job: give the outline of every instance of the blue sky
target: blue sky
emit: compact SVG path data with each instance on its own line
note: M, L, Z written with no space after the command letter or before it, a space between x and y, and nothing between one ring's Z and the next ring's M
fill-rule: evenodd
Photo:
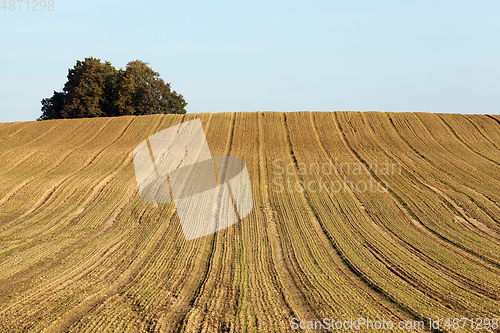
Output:
M90 56L110 61L116 68L124 68L129 61L139 59L148 62L174 90L185 96L188 112L334 110L418 111L432 112L500 114L500 1L400 1L292 1L271 0L193 1L134 1L54 0L54 11L26 11L26 1L18 12L19 1L15 11L0 9L0 122L35 120L40 114L41 99L52 95L54 90L60 91L66 81L67 72L76 62Z

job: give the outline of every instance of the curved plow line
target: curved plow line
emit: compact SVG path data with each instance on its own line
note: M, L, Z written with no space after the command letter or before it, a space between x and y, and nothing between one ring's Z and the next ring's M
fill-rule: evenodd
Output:
M440 270L438 273L442 273L441 270L448 273L441 275L445 278L448 278L447 274L453 277L456 281L461 283L461 288L465 290L469 287L473 289L478 293L495 300L499 300L500 298L494 293L485 289L474 280L463 275L445 266L419 250L396 234L389 230L386 230L389 232L400 241L402 245L412 249L423 260ZM445 194L428 184L416 174L412 174L420 184L436 192L439 197L444 200L448 200L450 206L455 207L457 214L462 214L465 218L469 219L464 210L458 206ZM484 260L478 261L471 257L467 257L467 260L472 260L474 264L479 265L483 268L487 269L493 273L498 274L497 270L490 266ZM386 155L402 165L406 164L397 157L394 156L386 150L381 147ZM430 232L423 226L418 223L418 221L413 220L416 226L425 232L427 236L431 235L434 236L434 234ZM454 249L456 253L456 247L450 247L448 243L442 243L447 245L450 249Z
M337 261L333 254L338 253L324 232L318 215L312 206L311 199L303 192L298 195L302 202L300 206L304 208L310 220L311 225L316 232L315 235L311 232L311 238L315 239L320 238L322 241L323 251L319 248L312 248L307 245L309 250L308 256L313 258L318 261L333 262L337 262L341 268L343 266L348 268L339 256ZM297 264L302 275L310 279L308 282L301 281L304 286L310 285L323 290L323 293L319 290L315 290L315 299L319 297L330 306L334 305L339 307L339 300L326 299L327 295L335 294L335 290L328 290L327 286L331 283L335 285L339 285L339 281L329 281L326 286L318 280L318 274L317 270L322 271L330 268L323 267L324 263L316 263L316 271L304 272L299 263L306 261L302 257L300 260L295 257ZM292 130L290 127L288 117L284 114L284 124L286 135L287 149L290 160L295 168L294 172L296 180L304 181L304 177L299 174L297 154L295 152L301 149L296 149L292 141ZM334 271L324 272L329 280L335 277L338 272ZM306 155L314 159L310 146L307 147L299 146L303 149L308 149ZM299 231L301 235L307 235L310 228L305 228ZM311 131L302 124L300 124L300 131L305 130L308 134ZM342 308L343 313L352 312L350 305L349 309ZM300 244L291 248L301 248ZM322 312L327 315L327 310L323 309ZM337 313L338 309L331 309ZM316 319L321 317L316 314ZM321 304L324 308L327 304ZM359 313L351 313L355 315L359 315ZM328 260L322 258L327 256ZM312 125L313 133L315 129ZM301 140L301 144L306 145ZM341 282L346 283L345 279ZM316 244L315 241L310 243ZM315 256L312 251L316 252Z
M269 151L268 149L264 149L262 144L262 159L259 163L261 178L264 176L264 190L265 190L263 211L267 215L270 222L270 228L271 234L275 239L274 241L278 249L277 258L277 268L281 270L277 272L278 278L282 279L282 282L276 281L277 284L287 288L289 293L289 297L294 300L295 304L286 304L293 301L284 298L285 304L289 309L290 316L293 316L293 311L300 316L299 311L310 320L318 319L318 315L309 302L307 297L303 290L299 285L303 286L308 284L303 282L308 278L303 274L296 274L295 270L302 270L298 265L294 250L288 243L290 231L285 227L280 231L275 221L273 213L278 212L271 209L273 205L283 207L287 211L298 210L296 209L288 209L288 207L296 207L292 204L288 205L291 201L284 201L278 200L272 203L268 193L269 187L267 184L267 171L263 171L265 165L270 163L263 162L265 157L264 151ZM281 137L286 138L286 133L281 114L273 113L263 114L272 118L273 123L269 125L270 127L279 124L283 131L275 132ZM275 148L281 152L285 149L280 146ZM287 297L286 290L282 290L283 295ZM260 133L265 133L264 129L260 127ZM288 322L292 317L284 318ZM299 310L292 310L294 305ZM291 211L288 215L295 216ZM282 244L288 246L283 249ZM261 142L266 141L263 138ZM261 120L260 126L263 125ZM268 129L267 133L271 132Z
M418 176L415 174L416 175L411 175L416 179L413 179L417 181L426 187L433 191L438 191L438 196L444 196L440 199L443 199L443 201L446 201L444 197L446 195L441 193L441 191L440 191L428 184ZM402 165L406 164L403 162L398 158L389 153L385 148L384 150L385 154L390 157L394 160L400 161ZM463 209L459 208L458 211L457 211L453 213L459 214L463 213L465 218L468 218ZM456 204L452 201L448 203L453 211L453 207L450 206L455 206L456 208ZM476 223L473 221L471 221L471 223ZM401 139L402 143L403 142L405 141ZM366 118L364 121L367 122ZM410 148L412 148L411 145ZM472 220L474 219L469 219Z
M6 225L4 229L14 223L28 216L42 206L48 200L44 200L45 196L48 199L57 188L64 182L75 179L78 172L90 166L100 155L104 156L104 152L108 149L120 139L131 125L136 118L133 118L125 127L117 138L99 151L93 156L88 158L87 161L78 168L55 184L53 189L49 189L38 203L22 216L17 218ZM101 180L97 186L86 200L76 211L72 217L75 218L83 212L82 208L94 198L94 196L101 192L105 185L115 178L115 176L131 163L131 157L129 156L113 174L108 176ZM36 178L36 176L33 176L17 187L23 187ZM57 169L63 161L59 161L61 162L48 171L49 172ZM71 151L68 155L75 153L77 151ZM5 198L0 201L0 205L3 201L9 198ZM78 149L83 148L85 144L77 148ZM93 141L92 140L88 140L86 144ZM16 189L13 190L15 193ZM108 121L109 126L110 121Z
M84 212L84 207L94 200L105 188L112 180L130 164L133 158L130 155L122 164L119 168L99 182L97 186L93 190L91 194L73 215L71 220L73 220L82 213ZM73 177L78 171L86 167L88 165L85 165L80 168L54 186L57 187L64 181L68 179ZM49 264L51 266L55 263L42 263L42 268L38 270L35 274L30 274L32 277L42 271L46 269ZM25 214L26 216L37 208L42 206L46 202L48 198L44 199L39 205L35 205L29 212ZM113 218L107 222L107 223L104 227L105 229L98 234L103 232L112 225ZM98 153L98 155L102 153L114 143L112 143ZM86 243L98 235L96 235L87 240L88 235L84 237ZM121 137L126 130L132 122L130 122L126 128L125 128L120 136ZM63 249L61 251L66 254L61 257L62 258L69 253ZM45 230L45 234L52 232L51 229ZM55 187L54 190L50 192L49 197L55 191ZM74 249L74 246L71 246L69 250ZM158 127L160 125L161 121L159 121L157 125ZM95 160L96 156L91 159ZM95 231L90 231L90 234L94 232ZM22 272L15 274L18 275L22 273ZM31 269L27 269L24 271L28 271ZM26 280L24 277L22 281ZM119 139L117 139L113 142L115 142Z
M178 310L182 310L184 306L189 307L189 299L184 295L185 285L195 284L191 279L184 278L190 271L192 276L198 276L201 269L202 260L188 260L181 256L181 254L189 258L196 255L195 249L185 249L185 247L175 246L171 241L174 230L170 230L165 233L155 249L147 263L145 263L142 270L143 274L138 275L129 289L120 296L141 303L141 307L136 309L131 309L136 313L138 317L151 316L154 320L158 322L159 327L165 328L166 324L173 324L177 323ZM183 236L181 231L177 229L175 234L179 242ZM178 275L175 266L185 266ZM181 290L180 294L170 291L172 290ZM171 315L172 319L166 318L165 314ZM143 308L147 308L150 310L144 313ZM196 267L192 270L190 270L193 265ZM170 332L172 329L167 328Z
M25 270L29 274L25 276L23 270L17 274L23 276L22 278L16 278L7 285L1 288L0 289L0 293L15 286L19 283L28 281L50 268L54 267L76 250L81 248L96 238L100 236L109 229L120 215L124 209L137 194L137 193L132 192L128 199L123 201L122 205L117 208L112 217L108 217L107 222L101 225L100 229L97 233L93 230L89 232L75 243L66 248L60 249L59 254L55 253L55 258L48 262L40 262L41 267L37 264L36 270L33 272L29 272L33 269L31 267ZM93 264L90 268L84 267L85 271L89 271L100 264ZM103 257L97 261L100 262L106 258ZM48 291L54 291L51 287Z
M361 274L361 271L353 265L350 261L346 260L344 263L348 265L350 269L354 271L355 273L356 274L362 278L364 278L365 283L369 284L370 287L373 288L377 287L370 281L367 278L364 274ZM378 292L384 292L386 296L387 295L388 295L386 292L381 289L377 289ZM320 213L316 213L318 221L321 221L321 218L319 217ZM334 246L337 244L332 239L331 241ZM351 215L347 212L343 212L343 214L346 214ZM348 207L354 207L357 205L351 205ZM352 235L351 237L358 237L360 236L356 236ZM326 231L325 232L327 235L330 234ZM350 213L355 215L354 212ZM340 246L336 247L340 249ZM345 258L344 254L343 256L342 254L343 258ZM364 257L362 258L366 259L368 258ZM395 302L393 298L392 300L394 302ZM403 312L408 312L406 311L405 311Z
M69 179L88 166L102 153L115 142L119 139L132 123L132 120L126 127L118 138L111 143L111 144L104 148L94 156L90 158L78 168L69 175L65 177L55 184L51 189L47 190L40 200L29 211L25 213L20 217L8 223L5 227L7 227L12 224L15 223L21 219L26 217L40 207L40 201L42 205L45 202L44 197L48 198L55 190L61 183ZM0 199L0 205L4 204L14 195L20 190L31 182L41 177L42 175L38 174L32 176L28 178L20 184L11 190L4 198ZM57 169L68 157L84 147L102 132L101 130L98 134L87 141L73 151L70 151L63 156L57 163L47 170L43 170L42 174L48 174ZM108 120L108 125L110 122ZM107 126L106 125L102 130Z
M189 296L179 298L176 306L178 311L174 313L173 320L169 320L165 317L160 318L162 326L170 324L177 323L176 327L171 327L168 329L184 330L190 327L197 326L201 315L200 310L203 300L202 296L210 299L206 285L212 280L211 272L215 272L216 265L214 263L218 246L216 246L219 239L218 233L223 231L219 231L212 236L207 257L205 261L205 267L202 274L195 274L203 276L199 280L188 284L183 293L187 292ZM226 142L225 154L229 152L231 146L235 115L231 114L232 119L229 123L231 124ZM208 142L213 134L209 129L208 125L211 125L212 116L211 114L208 123L205 127ZM217 271L215 280L214 285L219 280L220 274ZM199 273L201 270L201 261L195 271ZM206 303L204 308L207 308Z
M495 174L494 176L483 172L484 171L479 171L479 173L471 175L476 168L472 166L466 161L458 157L443 146L432 134L421 118L415 115L412 116L418 120L422 128L426 133L426 137L431 139L429 140L433 142L439 147L440 147L444 154L437 154L441 159L446 161L452 165L463 174L465 179L472 179L476 182L473 184L484 183L485 180L489 180L491 184L494 184L497 179ZM469 170L463 168L465 165ZM459 167L457 163L461 165ZM480 191L477 188L476 191Z
M476 228L475 233L481 232L480 236L485 236L491 238L491 233L496 234L496 231L488 229L486 225L469 216L464 209L457 204L452 198L445 193L427 183L417 172L416 170L410 171L410 169L406 168L408 173L420 184L436 193L439 198L448 203L449 208L457 215L458 215L470 223L470 226L475 226ZM386 149L379 144L379 147L383 150L385 155L396 161L401 165L406 165L406 163L399 158L392 154ZM436 168L433 163L424 158L423 163L428 164L431 169L436 169L441 173L441 169ZM418 157L419 154L400 136L398 136L403 143L412 150L413 150ZM447 185L457 192L461 192L452 185L439 180L438 182ZM482 206L477 203L477 200L470 200L475 204L478 209L482 209ZM494 218L486 211L483 212L494 221ZM475 192L474 190L464 186L471 191L481 196L481 193ZM370 120L367 120L365 115L363 115L364 121L368 124ZM443 172L446 177L450 177L450 175ZM491 241L497 241L494 237ZM455 180L451 179L454 183Z
M89 203L94 197L98 195L104 190L106 185L110 183L116 176L120 172L128 165L131 163L131 157L130 157L124 161L121 166L110 175L107 176L102 180L99 183L94 189L91 195L87 200L86 203ZM64 182L70 181L70 179L74 178L77 172L87 166L83 166L75 171L70 175L69 175L56 184L52 192L49 192L50 195L44 200L39 201L26 215L27 216L37 209L43 206L47 201L55 190ZM52 232L54 228L60 225L60 223L56 221L53 227L47 229L38 236L39 238ZM71 222L72 220L76 219L76 213L83 212L82 209L84 208L80 208L74 213L72 218L65 219L67 223ZM20 220L19 218L9 223L7 226L4 226L4 229L10 225ZM21 245L22 248L25 245ZM15 250L12 249L8 251Z
M450 175L432 161L426 158L413 147L407 140L402 137L400 133L395 126L393 121L388 114L387 116L394 129L394 131L402 142L412 151L418 156L422 157L423 161L429 165L431 169L437 170L440 175L444 175L445 177L450 178L450 182L445 182L441 179L440 182L447 185L452 188L455 192L462 193L467 197L471 198L471 196L466 194L455 186L450 184L451 181L455 183L458 181L450 177ZM469 191L474 193L494 206L495 208L500 209L499 205L489 197L465 184L457 184L463 187ZM488 208L484 206L477 200L471 200L476 206L494 221L496 221L495 216L490 212L488 212Z
M392 319L397 317L402 318L401 313L412 316L406 310L401 308L398 303L398 311L390 308L395 304L384 295L375 290L352 270L352 266L345 262L345 258L340 250L326 229L321 220L320 215L316 210L308 195L304 191L300 195L318 237L322 239L323 245L328 250L325 256L329 258L327 261L337 263L341 272L343 283L348 283L356 292L364 294L367 300L371 300L374 304L376 309L375 313L379 315L383 313L391 315ZM314 137L313 141L317 142L321 152L317 157L322 154L325 157L329 157L324 148L319 137L318 132L314 124L313 113L310 113L310 123ZM295 149L291 139L292 137L289 133L288 137L290 155L295 164L296 178L304 182L304 178L299 174L297 166L297 158L294 151L300 151L300 149ZM334 291L324 289L327 286L320 285L325 291L319 294L331 295ZM284 124L288 129L288 133L292 132L287 119ZM338 275L337 271L326 274L329 277ZM363 311L370 311L372 314L373 308L368 309L363 309ZM361 313L353 313L350 315L359 316ZM338 282L330 282L338 286ZM381 306L385 311L378 310ZM344 307L343 311L348 311ZM344 302L350 302L346 299ZM401 312L397 315L394 313ZM309 133L309 129L305 130Z
M498 130L499 122L493 118L487 115L481 115L480 117L473 115L468 115L467 118L470 122L476 126L476 127L485 138L499 150L500 150L500 145L497 144L500 143L500 136Z
M84 300L81 305L71 311L47 328L41 332L65 332L93 309L104 302L108 299L116 295L131 281L145 261L151 254L161 237L165 232L170 223L171 218L174 213L174 209L169 209L169 214L167 218L168 223L161 224L156 233L148 243L146 248L130 265L109 288L105 291L98 292Z
M386 302L396 306L400 312L405 314L416 320L424 320L422 315L408 305L404 304L397 296L392 294L382 287L362 271L364 270L347 257L347 252L341 249L342 246L337 243L334 238L328 230L326 226L322 224L325 233L334 247L341 257L345 265L371 289L380 295L379 297L384 298ZM370 221L374 228L383 234L388 235L381 230L379 226L373 221L370 215L368 215L362 204L353 192L347 187L350 198L358 205L349 205L353 207L360 207L358 211L364 216L366 221ZM332 118L336 127L338 134L343 133L335 120L335 114L332 114ZM321 221L320 215L313 204L311 207L315 213L319 221ZM339 135L344 146L348 149L342 135ZM327 157L331 157L329 153L323 148ZM320 140L320 146L324 147ZM339 174L338 179L342 180ZM368 261L368 258L363 259Z
M5 171L0 174L0 177L4 178L6 174L19 167L34 156L37 152L34 150L29 153L24 153L20 160L13 165L12 165L10 169L4 169ZM6 183L4 182L0 183L2 184Z
M75 218L80 215L84 212L86 207L93 201L109 182L111 182L119 173L123 172L124 169L131 164L133 160L133 156L129 154L128 158L124 160L124 161L113 173L102 179L92 191L92 192L78 208L72 217ZM96 160L98 156L102 154L104 159L104 151L111 147L115 143L120 139L131 125L133 121L131 121L128 125L122 132L119 137L103 149L93 157L89 159L90 161L77 171L79 171L89 166L92 162ZM161 126L162 121L164 120L160 118L154 129L150 129L149 135L151 135Z
M450 239L449 238L430 228L425 225L414 215L413 218L418 221L421 226L441 239L459 249L463 250L468 253L473 255L477 258L490 264L498 268L500 264L485 257L481 254L473 250L475 249L470 249L459 243ZM436 192L433 188L428 186L425 181L419 180L416 174L412 174L418 182L427 187L440 196L440 193ZM402 141L412 150L418 155L420 154L412 145L400 135L399 135ZM426 162L430 164L432 168L436 169L445 174L446 174L442 169L437 167L432 161L425 159ZM466 185L461 185L477 193L481 193L475 190L470 188ZM398 196L400 202L404 202L404 200ZM399 134L396 127L394 126L395 132ZM452 207L455 205L450 202L450 206ZM487 215L491 217L485 210L483 210ZM448 184L450 186L457 191L452 185ZM442 195L442 199L446 201L446 200ZM464 218L469 218L466 216L461 216ZM460 214L458 211L456 213ZM494 204L494 202L491 203Z
M466 147L466 149L470 151L475 155L494 164L496 167L500 166L500 163L486 156L480 152L476 150L462 139L461 139L457 133L449 123L449 121L446 121L443 116L439 115L438 116L439 118L443 124L447 127L449 131L452 135L462 146ZM464 162L468 164L468 161L464 160Z
M54 162L55 164L47 172L52 171L71 155L77 152L91 142L108 127L111 122L109 118L95 134L91 136L76 147L71 150L64 152L58 160ZM55 147L59 147L58 143L61 142L66 143L71 142L73 137L78 140L80 135L73 135L73 133L77 132L80 128L84 128L84 124L90 125L91 123L87 121L81 121L79 125L70 133L64 138L56 142L49 145L44 145L47 151L51 148ZM28 158L23 158L13 166L9 169L7 169L0 175L3 176L7 174L7 173L12 172L15 168L19 167L31 157L40 152L33 148L37 146L31 146L32 150L30 154L22 154L22 156L28 156ZM36 174L43 174L45 170L43 169L38 169ZM83 129L78 132L85 132L87 135L88 130ZM30 167L25 169L31 169Z
M0 140L0 145L6 140L22 131L26 129L26 127L22 127L22 123L19 123L11 122L9 123L4 123L0 124L0 138L3 137L3 139ZM10 134L6 134L4 138L3 135L5 134L2 132L8 132L10 129L10 127L15 127L16 124L18 127L18 129L10 132Z
M46 145L49 144L50 148L51 147L57 146L57 143L63 142L65 143L69 141L69 138L75 137L74 133L79 131L80 128L89 123L87 120L78 122L76 127L72 128L67 128L70 130L67 132L63 132L66 134L64 138L60 138L60 139L54 142L47 140ZM37 175L49 172L54 170L56 168L52 167L51 169L46 170L42 169L38 169L36 173L33 174L33 178L36 178ZM62 157L57 161L56 160L57 166L63 161L65 157L72 153L67 151L67 153L63 153ZM35 139L40 142L41 140L50 130L45 132L41 135L36 137L32 140L33 142ZM21 146L17 146L17 147L8 151L12 154L12 152L28 145L31 141L25 144ZM31 171L32 166L30 164L29 167L24 169L27 171ZM53 138L59 138L61 135L54 135ZM3 184L7 183L9 180L8 178ZM3 202L3 200L0 200L0 206ZM13 170L13 169L6 171L6 173ZM2 156L6 154L7 153L3 153Z
M496 166L500 166L500 162L488 157L475 149L472 146L465 142L465 139L463 139L458 135L456 130L454 130L452 125L443 118L445 117L440 116L442 121L448 128L451 133L461 144L465 146L475 154L480 156L480 157L489 161ZM482 137L489 141L489 142L495 146L495 148L499 149L499 147L483 133L483 132L471 119L467 118L465 119L473 125L476 131L480 133ZM494 202L489 198L484 197L489 201L496 206L500 207L497 203ZM495 221L498 222L495 218L486 212L484 213L488 215ZM484 211L481 206L479 208ZM479 229L484 229L483 227ZM475 225L475 223L472 224Z
M418 219L418 217L410 210L405 207L404 202L396 193L389 189L388 193L393 196L398 200L393 200L394 203L399 206L399 209L404 212L408 215L413 216L416 222L420 223L421 225L425 227ZM360 157L356 151L351 148L350 148L355 157L366 166L366 167L368 171L368 166L366 162ZM380 181L380 180L377 175L372 173L372 177L378 181ZM346 140L346 144L347 144L349 148L350 146ZM437 299L435 299L439 301L441 300Z
M402 313L409 315L413 319L419 319L407 306L398 302L395 298L378 286L360 271L355 266L345 255L328 231L326 227L319 217L320 215L315 211L314 206L308 201L309 206L317 218L317 220L324 235L330 243L333 250L338 254L340 259L347 268L353 277L368 288L371 292L371 297L389 310L390 305L396 305ZM394 238L394 234L383 226L378 225L364 209L363 215L364 214L367 220L372 222L373 226L381 233L385 235L389 239ZM313 113L311 113L311 121L314 131L316 139L324 157L329 158L333 158L326 150L324 145L319 136L318 130L315 125L315 121L313 117ZM349 189L350 196L357 202L358 206L363 207L363 205L351 190ZM342 182L342 179L339 175L338 180ZM338 126L336 130L340 130Z
M438 170L442 174L450 178L450 175L443 170L443 169L439 167L433 162L426 158L421 154L405 139L401 135L395 126L391 118L388 116L391 123L395 131L398 135L401 141L405 143L407 147L408 147L417 155L422 157L431 167L433 169ZM459 185L464 187L468 190L480 196L488 201L493 205L498 208L500 208L497 203L487 196L468 186L464 184ZM488 215L494 220L494 216L491 216L483 206L478 204L476 200L472 201L477 204L480 209ZM447 183L451 188L457 192L462 193L456 187L451 185L452 184Z
M3 150L0 154L0 158L12 152L13 151L20 149L28 145L35 140L42 138L49 135L54 130L58 127L64 125L66 125L62 123L64 122L54 121L51 127L47 130L43 128L47 125L41 123L37 124L40 128L40 132L44 131L41 135L37 135L32 138L29 140L21 144L21 146L16 145L15 147L8 150ZM30 129L30 133L32 133L33 129L30 123L25 123L26 128L25 126L22 130L18 131L20 132L23 131L28 128ZM16 133L7 137L2 143L8 139L8 138L13 136L18 133L17 131Z
M496 148L496 149L500 154L500 146L495 143L496 142L489 137L489 136L480 125L476 124L473 120L478 120L476 119L480 117L483 118L483 116L479 116L475 117L471 116L461 116L466 118L468 122L472 125L477 132L492 145ZM478 139L476 140L480 141L482 140ZM500 164L498 160L497 162L499 164Z
M114 233L105 238L100 241L97 238L95 244L90 244L80 252L75 254L73 261L78 260L78 264L81 269L87 271L87 262L94 266L94 259L89 257L86 252L93 251L93 248L101 248L103 243L107 259L100 267L96 267L96 271L89 277L87 285L93 286L84 293L88 293L100 289L96 286L105 286L105 289L109 289L106 282L115 280L131 265L130 261L134 261L139 257L142 250L146 249L151 240L151 237L158 231L155 223L140 229L133 233ZM112 244L118 242L120 247L120 252L109 253L108 243ZM148 205L143 205L139 219L146 219L145 215L148 211ZM131 258L132 260L126 260L116 265L116 258L120 257L125 258ZM127 242L129 244L135 239L136 247L127 246ZM95 282L95 276L99 277L99 281ZM96 251L92 256L99 255ZM79 287L76 284L73 289ZM113 237L110 240L109 236Z
M486 290L476 283L475 281L460 274L439 263L410 244L389 230L394 236L400 240L403 245L409 247L418 253L421 258L422 259L444 271L451 275L456 279L461 280L474 289L474 285L477 285L475 290L480 293L495 300L499 299L496 295ZM495 274L499 272L491 266L485 261L477 258L477 256L471 257L468 256L467 259ZM421 180L418 175L414 174L412 175L423 185L434 191L444 200L448 200L449 197L442 193L442 192ZM417 221L412 219L413 223L428 236L435 236L435 234L431 232ZM402 165L405 165L403 161L387 152L386 154ZM447 242L443 242L442 244L447 246L457 252L457 246L452 246ZM457 214L465 214L462 208L457 206ZM449 203L451 207L457 205L450 199ZM436 239L441 241L441 237ZM469 219L466 215L465 218Z
M351 264L369 283L392 299L395 303L396 302L409 311L415 318L419 318L422 320L427 321L427 319L423 318L423 315L416 310L411 308L410 306L403 303L403 301L396 296L390 293L385 289L375 283L364 274L363 275L362 270L354 267L354 263L351 262ZM339 133L343 134L339 136L343 142L345 147L352 155L357 161L362 163L366 165L367 170L369 170L368 166L365 162L350 146L341 127L339 122L336 118L338 114L333 114L332 118ZM371 176L378 181L380 181L372 172ZM441 311L450 311L442 307L440 307ZM406 279L401 279L407 283L412 283ZM438 305L440 304L439 300L433 305ZM400 205L399 208L403 213L404 211ZM393 201L396 205L398 203ZM363 211L363 216L365 213ZM409 299L413 301L413 299Z

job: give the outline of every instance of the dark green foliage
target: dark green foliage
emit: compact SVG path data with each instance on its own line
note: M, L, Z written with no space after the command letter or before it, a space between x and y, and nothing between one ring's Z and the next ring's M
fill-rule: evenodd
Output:
M50 98L46 98L41 100L42 106L42 116L36 120L60 119L64 118L63 117L62 112L65 106L66 94L63 92L56 92L55 90L53 96Z
M171 91L170 87L170 83L166 83L159 77L159 73L155 72L142 61L137 60L128 63L125 71L120 78L118 85L118 96L116 104L120 113L125 114L145 115L163 113L185 113L184 107L188 104L184 101L183 96Z
M54 96L42 100L42 115L38 120L93 117L106 117L126 115L139 115L177 113L182 114L186 113L185 107L187 104L182 95L170 89L170 83L166 83L159 77L159 73L155 72L144 62L137 60L129 62L125 70L118 70L112 66L110 62L103 62L95 58L86 58L84 62L78 61L73 69L69 69L67 76L68 80L65 84L62 92L54 92Z
M107 115L103 109L105 82L110 71L106 69L112 66L108 63L102 64L99 59L87 58L84 62L78 61L75 67L68 72L68 80L63 89L67 94L66 102L62 114L64 118L79 118L98 117Z

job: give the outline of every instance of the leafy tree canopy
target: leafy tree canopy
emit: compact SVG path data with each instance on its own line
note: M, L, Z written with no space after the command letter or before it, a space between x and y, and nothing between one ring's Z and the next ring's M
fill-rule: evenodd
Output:
M170 83L166 83L159 77L159 73L152 70L147 63L139 60L132 61L128 63L125 70L114 68L109 61L103 62L93 57L77 62L74 68L68 70L67 80L61 93L54 91L53 97L42 99L42 115L38 120L93 117L106 117L126 115L139 115L176 113L181 114L187 113L185 108L187 104L181 94L171 90Z

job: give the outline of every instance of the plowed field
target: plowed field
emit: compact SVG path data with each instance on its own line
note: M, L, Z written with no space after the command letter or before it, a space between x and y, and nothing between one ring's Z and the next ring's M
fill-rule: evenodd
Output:
M404 332L498 331L500 315L500 120L499 116L414 113L347 112L241 113L166 115L11 123L0 123L0 332L289 332L322 322L352 321L360 318L383 323L406 324ZM245 159L252 187L253 211L241 221L219 232L186 242L174 204L145 203L138 193L133 160L133 149L142 141L165 128L200 117L212 156L237 156ZM374 326L364 326L359 331L382 331ZM336 331L355 331L344 327Z

